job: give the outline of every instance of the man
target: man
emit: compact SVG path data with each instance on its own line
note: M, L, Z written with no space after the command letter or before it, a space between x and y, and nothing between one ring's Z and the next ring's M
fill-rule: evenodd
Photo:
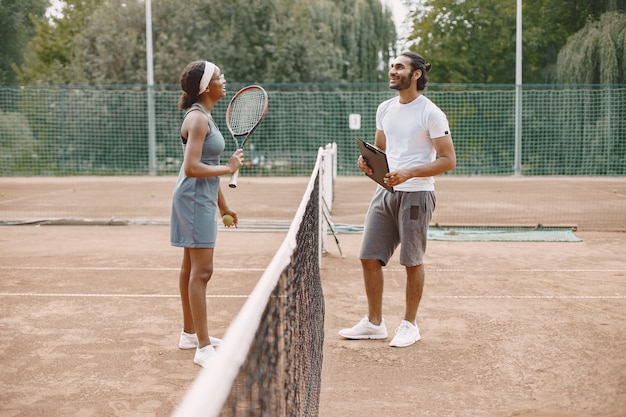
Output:
M363 239L359 256L361 261L368 306L368 315L352 328L344 329L338 333L346 339L387 339L387 331L382 314L383 276L382 267L387 264L396 248L400 245L400 263L406 267L406 303L404 316L389 346L400 347L410 346L421 338L416 318L424 283L424 274L423 258L426 247L428 226L435 206L434 177L455 168L456 156L446 115L422 93L428 81L427 74L431 67L420 55L412 52L404 52L393 60L389 72L390 88L399 91L397 96L380 104L376 114L376 124L375 145L386 152L390 170L385 179L386 184L393 187L395 192L391 193L381 186L376 189L366 217ZM371 174L371 169L360 155L357 166L366 173Z

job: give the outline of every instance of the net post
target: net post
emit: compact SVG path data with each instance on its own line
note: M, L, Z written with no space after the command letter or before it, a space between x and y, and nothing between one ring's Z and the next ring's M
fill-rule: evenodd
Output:
M325 205L328 210L329 217L332 212L332 205L334 197L334 183L336 176L336 143L329 143L323 148L318 148L318 159L320 159L319 165L320 173L320 191L319 193L320 199L319 203L320 209L319 217L320 221L320 265L321 263L321 254L327 251L327 232L329 225L323 210Z
M323 180L322 189L325 200L330 211L332 212L332 206L334 198L334 184L337 174L337 162L336 151L337 147L336 143L330 143L325 146L324 150L322 166L323 168L323 174L322 176Z
M327 225L323 211L323 204L326 192L326 179L325 181L326 174L325 151L321 146L318 150L316 165L318 166L318 180L319 184L318 201L318 211L317 215L319 227L318 228L318 261L321 266L322 260L322 253L326 251L326 235Z

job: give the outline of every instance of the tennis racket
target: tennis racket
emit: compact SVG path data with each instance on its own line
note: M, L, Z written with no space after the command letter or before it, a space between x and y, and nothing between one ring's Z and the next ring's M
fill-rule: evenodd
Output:
M266 114L268 107L268 97L266 91L261 87L256 85L252 85L244 88L237 92L230 102L227 109L226 116L226 123L229 130L238 149L243 149L252 134L260 124ZM236 188L239 169L232 174L229 187Z

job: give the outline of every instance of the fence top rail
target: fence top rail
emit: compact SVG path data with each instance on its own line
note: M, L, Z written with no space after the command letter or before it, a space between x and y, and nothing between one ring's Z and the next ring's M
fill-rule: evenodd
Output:
M297 88L313 90L368 90L373 89L388 90L388 85L382 81L375 83L260 83L267 88L278 90L292 90ZM28 89L32 90L69 89L119 90L147 90L149 86L145 84L49 84L45 85L30 85L26 86L10 85L0 85L0 90L19 90ZM538 89L542 90L551 89L617 89L626 88L626 84L522 84L522 89ZM483 89L487 90L502 89L515 89L517 84L466 84L436 83L430 82L426 90L469 89ZM157 84L150 87L158 91L180 91L180 86L176 84ZM252 83L229 82L230 90L236 90Z

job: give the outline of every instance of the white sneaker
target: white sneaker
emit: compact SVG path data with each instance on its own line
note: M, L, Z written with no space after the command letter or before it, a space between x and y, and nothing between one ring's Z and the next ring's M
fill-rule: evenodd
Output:
M194 363L203 367L207 367L210 361L216 354L216 352L212 345L208 345L202 348L197 348L194 357Z
M380 325L375 325L370 322L368 317L364 317L358 324L351 328L343 329L339 331L339 335L345 338L354 340L367 339L385 339L388 335L384 320L382 318Z
M390 346L395 347L404 347L409 346L420 340L420 335L419 328L414 324L403 319L401 323L396 330L396 334L390 343Z
M187 333L182 329L179 341L179 349L193 349L197 348L198 344L197 334L194 333L192 334ZM222 339L216 338L210 336L209 338L212 346L217 347L222 344Z

